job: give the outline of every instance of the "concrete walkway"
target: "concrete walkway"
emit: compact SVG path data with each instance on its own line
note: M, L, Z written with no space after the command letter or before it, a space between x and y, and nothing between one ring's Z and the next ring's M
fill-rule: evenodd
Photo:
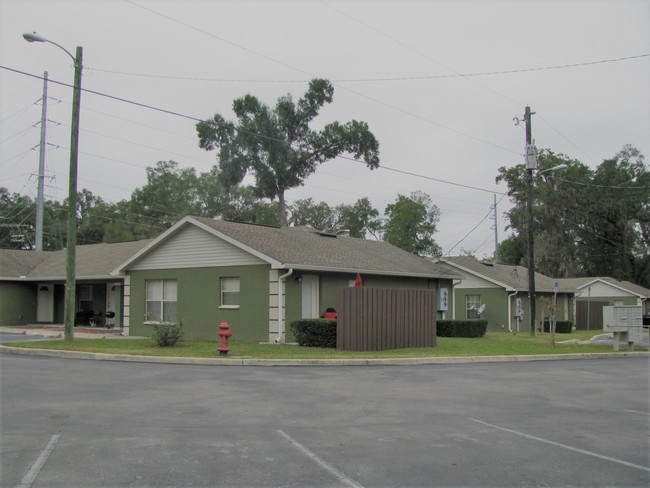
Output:
M12 334L19 335L40 336L54 338L64 337L64 327L61 325L43 326L39 325L37 326L4 326L0 327L0 334ZM74 337L81 338L94 338L99 339L104 338L117 339L142 338L133 336L123 336L119 329L110 329L99 327L75 327L74 332ZM2 341L0 335L0 343Z
M629 352L558 354L534 355L485 356L441 357L388 358L310 359L265 359L231 356L220 358L196 358L148 356L96 353L77 351L51 350L32 348L20 348L0 344L0 351L14 354L77 359L168 364L239 366L356 366L389 365L446 364L519 362L561 360L596 359L635 357L650 357L650 352ZM0 333L34 335L49 337L63 337L63 328L25 327L0 327ZM98 329L90 332L83 329L75 329L75 337L91 338L132 339L136 337L125 337L112 331ZM603 336L596 336L592 341L597 338L601 341Z

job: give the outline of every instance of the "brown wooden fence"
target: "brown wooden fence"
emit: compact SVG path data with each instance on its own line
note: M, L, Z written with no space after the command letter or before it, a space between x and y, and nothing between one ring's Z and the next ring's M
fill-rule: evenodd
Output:
M411 347L432 347L436 345L436 290L426 289L345 288L338 291L337 349L360 351L382 350Z
M609 305L609 301L584 300L576 301L576 330L602 330L603 326L603 307Z

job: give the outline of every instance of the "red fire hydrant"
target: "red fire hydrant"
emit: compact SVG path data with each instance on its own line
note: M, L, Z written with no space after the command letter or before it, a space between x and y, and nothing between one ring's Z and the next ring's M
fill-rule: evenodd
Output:
M221 355L227 355L230 350L228 343L228 339L232 334L229 324L224 321L219 325L219 330L218 334L220 337L220 343L217 349Z

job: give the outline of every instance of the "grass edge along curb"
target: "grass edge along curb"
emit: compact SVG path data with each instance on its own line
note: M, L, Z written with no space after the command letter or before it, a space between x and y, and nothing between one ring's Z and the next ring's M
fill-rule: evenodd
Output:
M517 362L559 360L600 359L607 359L637 357L643 357L650 358L650 352L643 351L633 352L628 351L601 353L583 353L528 355L476 356L427 357L365 358L305 359L268 359L239 357L217 358L202 358L163 356L148 356L96 353L81 351L77 351L15 347L0 344L0 352L11 353L22 355L31 355L60 358L130 362L190 365L249 366L361 366L384 365L451 364Z

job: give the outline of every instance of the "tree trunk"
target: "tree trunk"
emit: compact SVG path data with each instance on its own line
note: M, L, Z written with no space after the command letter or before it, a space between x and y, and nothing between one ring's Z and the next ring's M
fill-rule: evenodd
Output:
M286 205L284 193L284 190L279 190L278 194L279 212L279 221L280 227L287 227L287 220Z

